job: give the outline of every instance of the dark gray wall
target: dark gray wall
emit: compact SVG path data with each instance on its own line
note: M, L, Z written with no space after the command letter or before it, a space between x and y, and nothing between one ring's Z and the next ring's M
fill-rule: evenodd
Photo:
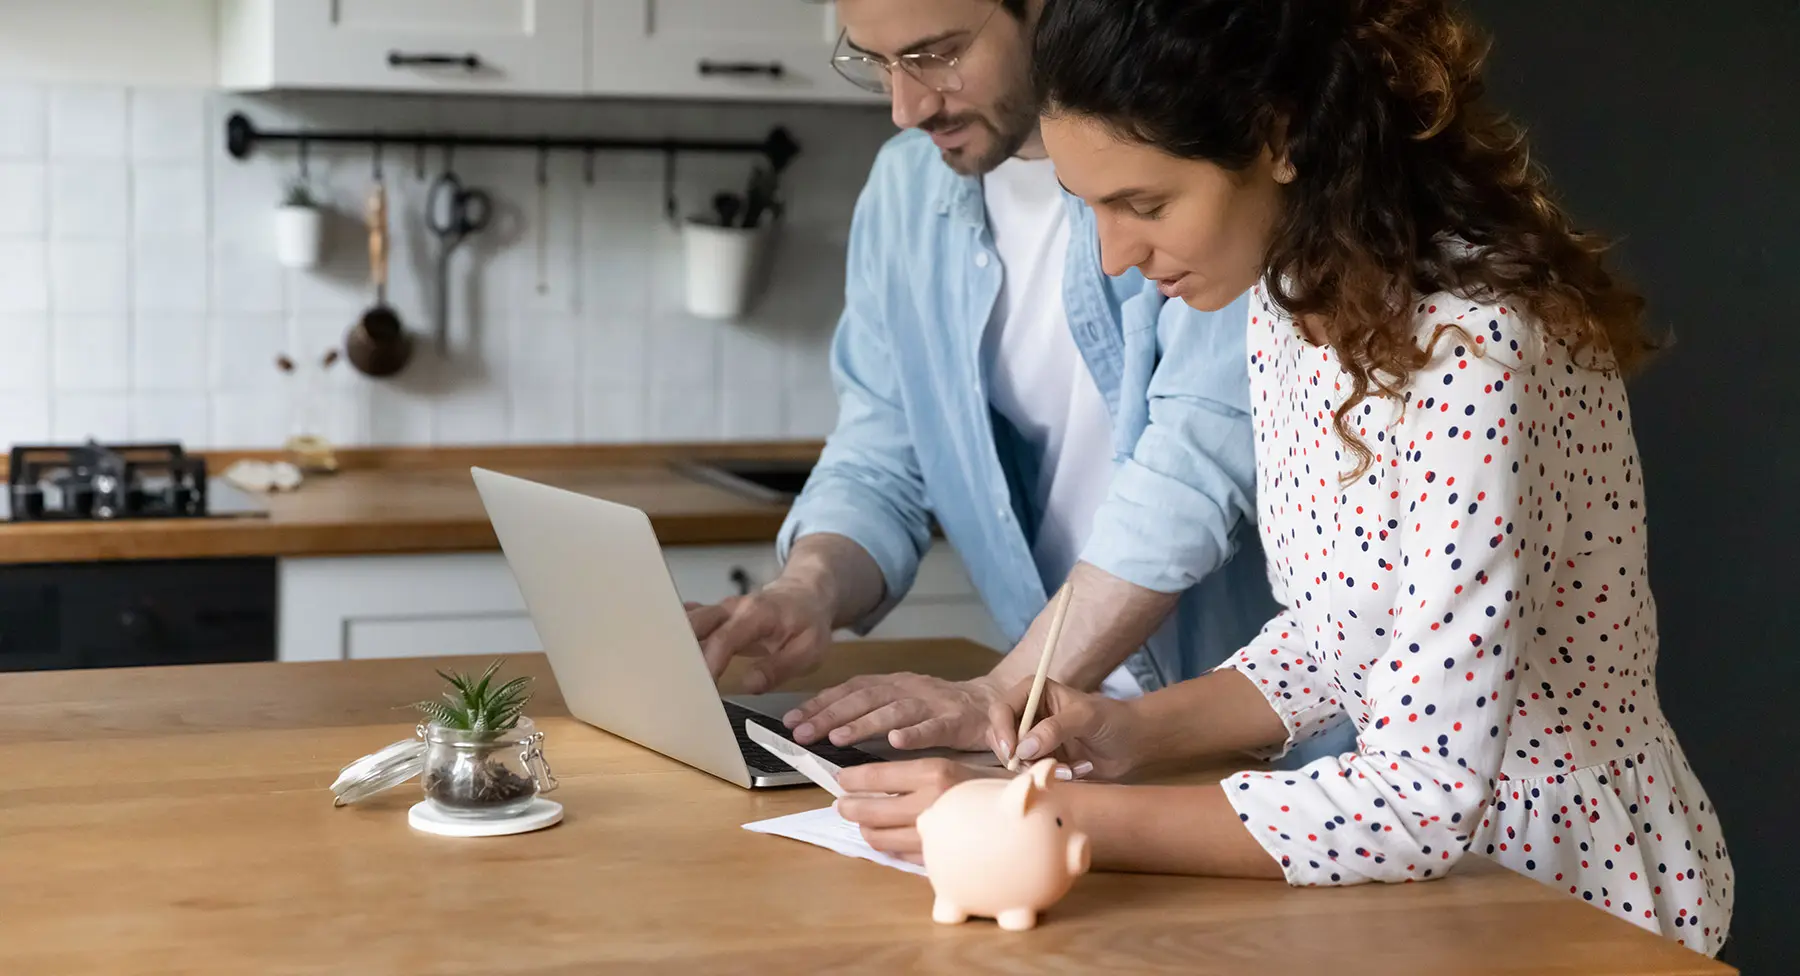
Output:
M1795 971L1800 942L1789 916L1800 869L1800 640L1800 422L1800 200L1800 0L1470 0L1470 9L1496 37L1489 75L1493 97L1530 127L1537 159L1547 165L1567 205L1585 225L1622 238L1620 264L1649 297L1653 327L1674 330L1675 342L1633 385L1633 410L1646 472L1653 586L1659 604L1662 641L1659 685L1675 730L1719 810L1738 876L1731 959L1750 973Z

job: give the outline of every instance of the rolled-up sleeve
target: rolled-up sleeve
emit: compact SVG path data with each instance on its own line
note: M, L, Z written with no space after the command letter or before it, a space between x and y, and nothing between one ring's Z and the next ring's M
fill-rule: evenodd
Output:
M1158 360L1148 386L1148 423L1128 457L1121 461L1081 559L1125 581L1157 592L1174 593L1189 589L1221 566L1233 555L1232 534L1240 522L1253 521L1255 473L1245 346L1248 319L1238 314L1245 306L1238 302L1219 313L1199 313L1174 300L1163 305L1157 324Z
M784 565L796 540L811 534L834 534L849 538L869 553L884 576L885 594L881 605L853 627L864 634L877 625L910 590L931 537L924 485L894 364L896 360L886 330L884 272L880 262L879 198L882 176L879 163L857 206L851 229L847 264L846 303L832 343L831 368L839 409L838 421L805 488L793 506L778 537L778 554Z
M1312 646L1295 615L1290 610L1271 620L1253 642L1214 670L1237 670L1257 686L1282 721L1287 734L1283 742L1252 754L1267 761L1280 758L1301 742L1322 735L1349 720L1341 700L1341 693L1320 660L1314 657Z

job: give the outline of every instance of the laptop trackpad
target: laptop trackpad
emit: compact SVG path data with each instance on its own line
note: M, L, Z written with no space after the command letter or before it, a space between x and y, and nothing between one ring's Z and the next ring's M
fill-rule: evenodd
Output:
M882 737L856 744L856 748L885 760L900 760L943 757L978 766L999 766L999 760L989 751L968 753L949 749L903 750L893 748ZM764 715L778 720L789 711L808 700L812 694L801 692L778 692L760 695L729 696L727 700Z

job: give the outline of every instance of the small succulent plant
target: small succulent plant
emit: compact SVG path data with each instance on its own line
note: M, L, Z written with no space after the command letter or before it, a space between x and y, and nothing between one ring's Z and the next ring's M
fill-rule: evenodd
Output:
M531 679L522 675L495 687L491 682L503 662L496 659L477 679L455 672L437 671L452 688L443 694L442 700L421 701L413 706L439 726L476 733L496 733L512 729L516 726L531 696L528 687Z
M283 202L284 206L312 208L316 206L316 202L310 189L304 181L294 180L287 185Z

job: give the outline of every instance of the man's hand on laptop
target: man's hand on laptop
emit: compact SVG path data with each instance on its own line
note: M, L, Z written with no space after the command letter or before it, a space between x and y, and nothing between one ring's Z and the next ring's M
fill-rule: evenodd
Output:
M798 742L806 745L824 738L843 747L884 735L889 745L898 749L949 748L970 751L988 749L989 706L1000 701L1003 689L988 676L957 682L911 673L860 676L820 693L782 718Z
M755 661L744 677L744 689L751 694L761 693L790 678L817 668L832 639L833 609L827 596L804 584L780 578L756 593L727 599L716 605L687 604L689 622L693 627L709 669L716 681L734 657L742 656Z

